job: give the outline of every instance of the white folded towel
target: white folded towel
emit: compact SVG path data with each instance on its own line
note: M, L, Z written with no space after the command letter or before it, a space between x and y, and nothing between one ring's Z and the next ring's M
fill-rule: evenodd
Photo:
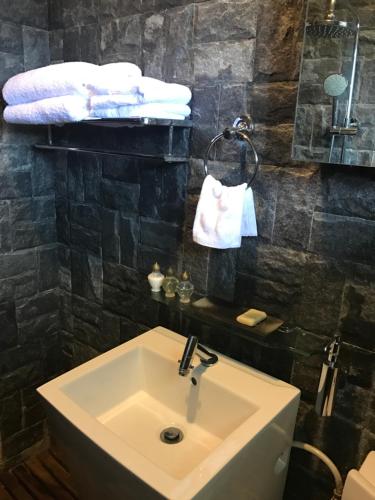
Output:
M7 106L4 111L4 120L9 123L22 124L56 124L81 121L89 116L89 99L81 96L64 96L45 99L30 103Z
M167 83L150 77L142 77L139 82L139 86L140 102L145 103L153 103L160 102L165 103L188 104L192 98L192 94L190 89L184 85Z
M191 112L190 106L179 104L171 104L151 103L149 104L134 105L124 106L120 106L116 108L102 109L92 109L90 115L90 116L98 118L129 118L142 117L166 119L171 119L182 120L189 116Z
M122 95L131 94L135 94L138 92L139 84L142 74L141 69L134 64L125 62L120 62L103 65L98 67L98 71L93 79L89 82L88 87L92 95L103 95L118 94Z
M198 244L209 247L219 249L239 248L241 246L242 236L257 235L249 233L254 233L254 222L251 217L255 217L255 211L251 212L252 193L251 188L246 189L246 183L232 187L223 186L221 182L216 180L209 174L204 181L196 213L193 229L193 240ZM244 211L247 212L244 218Z
M8 80L3 88L3 95L6 102L11 105L14 105L33 102L43 99L67 95L88 95L87 83L93 79L98 70L98 66L90 63L80 62L69 62L49 66L32 70L16 75Z
M245 193L244 202L242 223L241 232L242 237L250 237L257 236L258 234L255 208L253 192L251 187L248 187Z
M134 94L114 94L110 95L97 95L91 96L90 101L90 106L91 110L99 110L115 108L122 106L129 105L134 105L139 103L138 95Z

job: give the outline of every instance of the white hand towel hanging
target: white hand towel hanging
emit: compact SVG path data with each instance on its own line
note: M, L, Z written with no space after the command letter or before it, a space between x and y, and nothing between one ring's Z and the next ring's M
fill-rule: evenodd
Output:
M258 234L255 208L253 192L251 187L248 187L245 193L244 200L243 214L242 221L241 235L244 237L256 237Z
M220 249L237 248L241 247L241 237L242 221L246 183L233 187L229 187L223 186L221 182L216 180L209 174L204 181L198 205L193 228L193 238L195 242L204 246Z

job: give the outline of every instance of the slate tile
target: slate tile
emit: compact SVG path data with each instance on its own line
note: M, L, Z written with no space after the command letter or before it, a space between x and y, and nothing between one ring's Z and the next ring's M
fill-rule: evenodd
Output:
M146 245L153 246L157 248L166 250L170 252L175 252L181 243L181 230L177 225L151 219L141 218L140 223L140 240L141 244Z
M255 40L249 40L212 42L195 44L194 48L194 71L196 81L200 81L249 82L253 81L254 70Z
M14 250L21 250L55 242L56 242L56 228L55 219L47 220L40 222L22 222L15 224L12 228L12 245Z
M62 18L64 27L66 27L91 24L97 22L97 6L95 0L82 0L79 2L72 0L65 0L63 3Z
M225 300L229 302L233 302L235 291L236 266L238 253L237 249L233 249L222 251L213 249L210 254L208 278L209 295L218 298Z
M19 340L24 350L29 349L29 344L34 344L46 339L60 330L60 315L58 310L40 315L35 316L34 318L23 321L19 324Z
M19 275L28 271L36 267L36 255L35 251L31 249L27 249L27 250L5 255L0 255L0 277L4 279Z
M71 254L72 262L72 292L83 297L96 302L101 303L103 299L102 283L103 277L102 259L84 252L80 252L72 250Z
M280 175L280 181L277 199L277 203L272 242L276 245L302 250L307 249L309 242L312 218L320 184L319 171L315 166L295 169L283 169Z
M80 27L70 27L72 28L65 29L63 33L63 56L64 62L81 61L81 51L80 40L81 42L80 33Z
M153 264L158 261L163 271L166 271L168 267L172 267L176 269L181 269L180 261L183 255L179 254L178 255L159 249L143 245L140 245L138 251L138 257L137 266L138 270L144 273L148 273L151 272Z
M24 0L15 0L10 3L6 0L0 0L0 4L1 20L8 21L18 24L22 24L38 28L48 29L48 8L46 0L29 0L25 4Z
M194 127L192 131L191 144L191 150L192 156L199 158L204 158L209 142L217 133L218 129L219 109L221 90L221 86L217 84L210 85L194 86L193 90L192 109L192 116ZM214 158L215 150L211 157Z
M70 217L72 222L76 224L80 225L92 230L101 231L102 225L101 209L98 205L90 204L82 204L71 202L70 205Z
M321 171L322 183L321 191L318 196L316 209L320 212L352 217L358 217L369 220L375 220L375 177L374 172L370 169L352 169L349 171L343 167L337 167L334 169L326 167L322 167Z
M166 50L164 60L164 78L167 82L176 80L180 83L189 83L193 82L194 71L193 52L192 46L193 40L193 27L194 5L189 5L178 8L167 10L166 14L167 30ZM181 26L185 27L181 31Z
M119 222L119 217L118 212L106 209L102 209L102 219L103 223L102 236L102 244L103 260L119 263L120 259L120 245Z
M354 345L358 345L366 349L374 350L374 340L373 327L375 320L375 292L372 286L364 286L359 284L347 283L344 288L343 303L341 315L341 321L340 330L342 331L344 340Z
M35 296L18 302L16 308L17 322L21 322L33 319L38 316L50 313L57 311L59 306L58 301L58 296L55 290L45 292L41 293Z
M281 1L265 0L259 9L256 56L255 63L255 75L257 81L292 81L298 78L300 52L300 38L303 31L303 23L305 12L303 5L303 0L298 0L292 4Z
M268 83L254 84L250 87L248 96L249 108L252 117L255 123L280 123L293 122L295 113L297 94L297 86L296 82L278 82L274 83Z
M25 197L30 197L32 193L31 173L27 170L19 170L14 172L4 173L0 172L0 199L11 199Z
M19 25L11 23L0 22L0 52L10 53L18 55L23 55L22 27Z
M90 25L82 26L80 30L80 36L79 40L80 44L80 56L82 61L89 62L97 65L100 61L100 51L99 40L100 30L99 26L95 24Z
M2 351L8 348L13 347L17 344L17 337L18 333L16 320L15 307L13 302L0 302L0 315L2 327L0 333L0 347Z
M139 168L140 168L138 160L134 159L128 159L112 157L103 157L102 162L102 172L103 178L118 181L120 181L131 184L139 184Z
M120 220L119 232L121 257L120 260L121 264L131 268L137 268L137 261L138 249L140 241L140 227L139 220L134 217L121 217Z
M303 285L298 306L295 313L294 321L304 328L319 333L330 335L337 332L338 326L345 280L345 276L336 261L332 259L327 259L309 254L306 263L303 273Z
M331 256L336 258L347 259L355 262L374 263L375 259L373 248L373 243L375 240L375 222L352 217L345 217L336 215L326 214L316 212L314 215L309 250L319 254Z
M105 207L115 210L120 210L125 215L135 214L138 210L140 191L139 185L126 183L117 181L102 180L102 191L103 203Z
M34 196L55 195L55 183L54 166L52 162L52 158L48 157L38 156L34 156L34 163L31 171L32 175L33 194Z
M153 13L150 15L146 15L143 19L144 26L143 29L143 37L142 50L144 74L151 77L159 79L163 79L164 75L164 63L167 43L166 22L165 16L163 12L159 13Z
M9 78L15 75L24 71L24 66L23 55L6 53L7 52L0 52L0 75L1 73L0 81L0 85L3 86Z
M185 231L183 243L184 243L183 250L183 268L189 272L191 281L194 286L196 291L200 293L207 293L209 273L208 271L210 250L197 244L192 241L192 233L189 231Z
M38 29L25 26L23 26L22 33L24 52L24 59L25 71L42 67L50 64L49 37L48 31Z
M99 21L102 22L107 19L116 19L122 17L129 16L139 12L141 8L141 0L99 0L98 9Z
M49 37L50 59L51 63L56 63L63 62L63 39L64 33L62 29L54 29L49 32Z
M50 248L42 248L38 251L39 255L39 274L38 278L40 291L48 290L54 288L58 286L58 250L56 246Z
M141 61L141 19L137 14L132 16L124 17L115 21L105 23L100 25L100 42L101 60L103 64L112 62L125 61L131 62L139 65Z
M256 34L256 30L258 9L256 0L228 2L224 0L215 0L197 4L196 9L195 34L195 42L206 42L238 39L240 40L244 39L255 38Z

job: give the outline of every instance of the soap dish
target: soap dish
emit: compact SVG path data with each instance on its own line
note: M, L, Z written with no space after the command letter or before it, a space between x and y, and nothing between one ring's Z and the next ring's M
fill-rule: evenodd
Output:
M197 309L198 312L219 321L227 326L234 326L257 336L265 337L278 330L284 323L284 321L268 315L263 321L254 326L248 326L240 323L235 319L247 311L248 310L218 299L213 299L206 297L204 297L192 303L192 306Z

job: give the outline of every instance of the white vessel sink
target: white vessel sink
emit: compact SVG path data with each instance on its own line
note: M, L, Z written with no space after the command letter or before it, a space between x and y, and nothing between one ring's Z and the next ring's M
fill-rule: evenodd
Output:
M82 498L132 498L168 498L172 499L211 498L226 498L230 495L246 499L270 500L282 498L292 436L299 399L298 389L245 366L219 354L219 363L207 369L201 366L197 357L194 361L195 368L188 377L178 376L178 361L182 354L186 338L163 328L158 327L92 360L40 387L38 391L50 405L52 428L63 443ZM179 428L184 436L181 442L170 444L160 440L161 431L169 427Z

